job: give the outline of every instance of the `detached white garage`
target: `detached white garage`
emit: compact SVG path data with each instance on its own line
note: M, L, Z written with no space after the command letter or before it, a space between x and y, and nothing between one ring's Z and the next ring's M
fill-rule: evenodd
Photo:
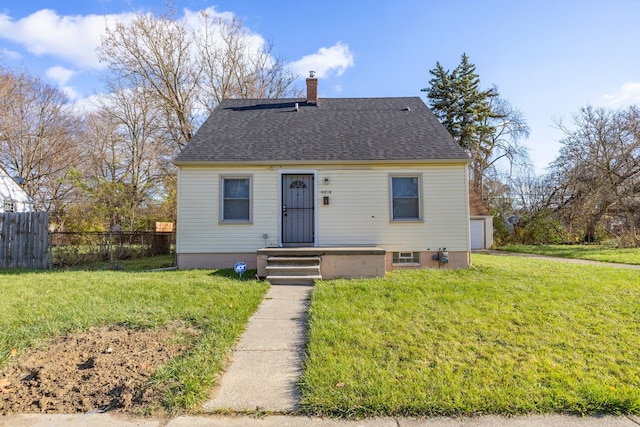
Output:
M493 241L493 218L492 216L478 195L470 190L469 196L470 212L470 246L472 250L485 249L491 248Z

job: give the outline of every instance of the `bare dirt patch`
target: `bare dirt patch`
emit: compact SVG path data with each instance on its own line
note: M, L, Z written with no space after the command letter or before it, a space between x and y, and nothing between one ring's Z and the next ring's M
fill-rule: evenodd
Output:
M114 326L95 328L86 333L72 334L54 338L43 348L31 350L20 356L0 374L0 414L5 415L15 413L77 413L115 411L131 414L158 413L163 392L160 386L151 386L147 384L157 367L167 364L171 359L186 351L199 333L183 324L176 323L159 329L149 330L128 329L122 326Z

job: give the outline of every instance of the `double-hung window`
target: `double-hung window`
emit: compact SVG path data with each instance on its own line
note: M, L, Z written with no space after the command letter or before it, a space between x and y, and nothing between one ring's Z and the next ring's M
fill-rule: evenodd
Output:
M251 198L252 194L252 180L250 176L225 176L221 178L221 222L252 222Z
M418 221L422 220L422 200L421 175L390 175L390 182L391 204L391 221Z

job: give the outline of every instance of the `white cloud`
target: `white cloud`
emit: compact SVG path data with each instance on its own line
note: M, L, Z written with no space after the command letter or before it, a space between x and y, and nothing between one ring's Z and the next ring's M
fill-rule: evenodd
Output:
M298 74L305 76L310 71L315 71L317 77L322 78L334 73L338 76L342 75L348 68L355 65L353 53L349 49L348 45L338 41L334 46L320 48L316 53L305 56L299 60L295 61L290 64L291 69Z
M37 56L49 56L59 60L63 60L80 69L104 69L106 65L99 62L96 52L107 27L112 27L119 23L129 22L136 17L137 13L129 13L105 15L59 15L54 10L42 9L17 21L5 14L0 14L0 38L10 40L22 46L30 53ZM217 12L213 6L200 11L183 10L183 17L179 19L189 28L194 29L199 28L202 23L203 14L210 18L221 18L226 21L234 19L234 14L230 12ZM250 36L248 46L252 49L261 49L266 42L263 37L246 29ZM214 41L221 40L219 34L214 34Z
M43 9L16 21L5 14L0 14L0 38L10 40L22 45L32 54L39 56L48 55L59 59L63 59L81 68L100 69L104 68L97 58L96 49L100 43L100 38L104 33L106 26L130 20L135 14L70 16L60 16L54 10Z
M0 51L0 58L2 57L12 59L20 59L21 57L20 53L4 48Z
M61 90L65 93L69 100L76 101L74 100L80 99L80 95L77 90L73 87L69 86L63 86L62 85Z
M74 99L74 109L79 115L83 116L93 112L97 111L102 102L108 98L103 94L93 94L87 97L79 98Z
M188 27L193 29L200 28L203 15L209 18L220 18L224 20L229 21L234 18L234 14L231 12L217 12L214 7L210 7L200 11L192 11L186 8L183 11L184 15L181 21Z
M60 85L64 85L68 82L70 78L74 76L76 73L75 71L58 65L50 68L46 72L46 76Z
M67 85L68 81L77 73L75 71L58 65L50 68L45 73L46 77L55 82L66 95L69 99L74 100L78 99L80 96L78 92L74 87Z
M233 27L238 24L231 23L236 16L231 12L218 12L212 6L203 10L197 11L192 11L188 9L183 10L184 15L180 20L186 27L195 33L197 38L204 39L202 35L206 28L207 24L214 23L209 29L210 33L207 36L209 45L225 48L225 37L222 33L226 24L218 25L216 21L219 19ZM244 39L242 43L247 54L254 54L263 50L267 42L261 35L252 31L247 27L243 26L242 29ZM193 52L197 55L199 52Z
M621 88L616 92L612 94L607 94L603 95L603 99L605 100L607 104L614 107L618 107L626 105L635 104L640 103L640 82L630 82L623 84Z
M139 14L131 13L104 15L59 15L55 10L43 9L17 20L8 15L0 13L0 39L10 40L21 46L31 55L48 57L64 64L49 68L46 73L46 77L57 84L73 100L79 103L84 103L75 89L68 84L80 74L86 74L86 70L102 70L106 67L98 59L96 51L108 27L113 27L118 23L128 23ZM310 56L316 58L315 68L320 76L331 70L337 70L340 75L353 60L346 44L339 43L332 47L320 49L318 53ZM212 6L201 11L184 10L180 21L191 29L199 29L202 24L203 15L209 18L221 18L226 21L231 21L236 16L231 12L218 12ZM267 42L262 36L245 27L248 37L247 50L261 50ZM221 43L221 35L213 29L212 43ZM5 55L13 54L20 55L15 52L6 51ZM305 68L305 73L312 68Z

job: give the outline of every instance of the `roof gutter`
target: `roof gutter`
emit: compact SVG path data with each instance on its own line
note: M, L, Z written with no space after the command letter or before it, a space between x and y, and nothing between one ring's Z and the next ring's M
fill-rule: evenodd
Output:
M366 165L373 164L377 165L388 164L398 164L402 165L417 164L467 164L471 162L471 158L457 159L399 159L377 160L279 160L252 160L232 161L228 160L222 161L174 161L174 165L179 166L212 166L216 165L225 166L258 165L262 166L267 165L307 165L311 164L324 165Z

